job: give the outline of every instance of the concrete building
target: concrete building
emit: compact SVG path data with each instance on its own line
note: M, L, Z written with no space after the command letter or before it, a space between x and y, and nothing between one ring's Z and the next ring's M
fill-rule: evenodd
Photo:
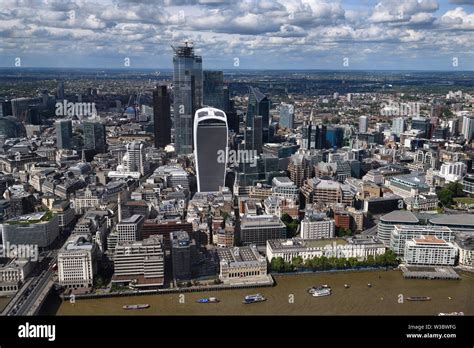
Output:
M403 200L405 204L408 211L413 211L417 212L422 211L435 211L438 207L439 200L436 194L422 194L411 197L406 198Z
M51 207L51 211L58 216L59 227L61 228L65 228L71 225L71 224L75 218L75 214L74 209L71 208L71 203L67 201L61 201L54 203Z
M118 243L115 248L114 261L114 268L115 272L111 283L131 285L137 288L154 287L159 287L163 286L164 280L164 260L163 237L155 235L141 241Z
M142 215L135 214L128 218L124 219L119 222L116 227L117 229L118 242L131 242L136 241L140 239L141 235L140 236L142 226L146 218Z
M264 256L260 255L255 245L250 245L245 247L223 248L217 250L220 268L219 275L219 279L225 283L235 283L256 282L260 280L266 280L267 276L267 263Z
M335 223L333 219L328 218L325 213L317 213L313 211L307 211L304 218L301 222L300 226L301 226L300 234L302 239L325 239L334 238L335 234Z
M406 122L404 118L402 117L398 117L393 119L392 130L392 131L395 135L399 136L406 131Z
M30 260L20 259L7 259L7 262L0 264L0 296L10 296L16 293L21 287L27 277L34 267L35 263Z
M463 188L463 192L468 193L466 194L474 195L474 175L470 174L467 174L462 181Z
M458 233L456 236L455 245L458 249L459 258L458 259L459 266L465 267L469 269L474 269L474 236L470 233Z
M124 168L125 172L138 172L142 175L145 175L148 171L148 164L146 160L145 150L145 146L142 142L134 142L127 144L126 147L127 152L123 159Z
M1 224L0 228L2 232L2 239L4 247L8 244L13 245L36 245L39 249L47 248L55 241L59 234L59 221L57 216L50 211L46 212L39 212L18 216L10 219Z
M382 216L381 217L377 227L377 236L379 240L383 242L386 246L390 246L391 235L396 225L419 225L419 220L412 212L404 211L392 211L392 212Z
M425 175L420 173L413 173L409 174L400 176L395 176L385 181L386 184L394 194L398 195L404 198L413 197L419 194L428 193L430 189L425 180Z
M276 177L272 179L272 191L274 196L285 198L289 198L297 201L299 196L299 190L296 184L287 177Z
M390 249L399 255L403 255L405 249L405 245L408 240L422 236L434 236L449 242L454 241L454 234L451 229L447 227L437 226L427 226L399 225L395 225L391 233L390 242Z
M96 263L96 259L98 255L97 244L92 241L92 236L89 234L73 234L68 239L64 245L58 253L58 257L57 261L59 284L68 289L87 291L93 287L94 275L97 270Z
M435 217L429 219L428 222L430 225L439 226L445 226L450 228L453 232L458 233L466 232L474 234L474 220L472 214L455 214L453 215L435 215Z
M443 240L434 236L419 236L421 237L413 238L405 243L404 260L408 265L416 265L433 266L437 265L452 266L456 263L457 249L452 243Z
M339 182L331 180L327 180L316 178L312 178L305 181L301 191L306 200L307 204L317 203L332 204L341 203L352 207L354 194L348 185L339 183Z
M386 250L385 246L374 237L368 236L358 236L347 239L311 240L306 240L299 238L271 240L267 241L266 254L268 261L271 262L273 258L281 257L287 262L291 262L293 258L300 257L304 260L319 257L356 258L359 260L364 260L370 255L374 256L384 254Z
M368 116L360 116L359 119L359 133L367 133L368 129L368 127L369 121Z
M471 141L474 137L474 116L470 115L466 115L463 117L462 128L462 133L467 142Z
M296 153L290 157L290 161L288 167L289 176L291 180L297 187L301 187L306 179L310 176L311 172L310 162L303 153Z
M442 164L440 169L439 176L443 178L448 182L455 182L460 180L464 177L467 172L467 167L465 163L461 162L456 162L452 163L444 163Z
M269 239L285 238L287 231L286 225L276 216L264 215L260 215L254 216L246 215L241 218L240 229L240 242L244 245L256 244L257 245L265 245L266 241Z

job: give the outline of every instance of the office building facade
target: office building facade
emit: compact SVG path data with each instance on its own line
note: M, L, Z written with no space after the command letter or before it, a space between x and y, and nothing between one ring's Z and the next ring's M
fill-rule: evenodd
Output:
M187 41L184 45L174 48L173 64L174 66L173 75L174 97L173 102L174 116L175 150L178 155L185 154L191 154L193 151L193 118L195 111L202 106L203 90L202 57L194 54L194 47Z
M223 111L213 108L203 108L196 111L194 122L194 151L196 167L197 188L198 192L210 192L219 191L219 188L224 186L225 182L228 148L228 129L226 116Z
M88 121L83 124L84 145L84 149L89 150L94 150L99 153L104 153L106 150L106 136L105 125L97 122L92 122Z
M96 271L97 244L93 242L90 234L72 234L69 238L59 252L57 261L59 284L68 289L75 289L88 290L93 287L94 275Z
M163 286L164 282L164 272L165 262L162 236L155 235L141 241L116 243L114 257L114 274L112 278L112 283L121 284L132 285L136 288L157 287Z
M195 241L190 238L189 234L186 231L181 230L172 232L170 234L171 254L173 277L176 280L182 281L191 279L192 276L191 271L191 267L193 260L193 254L196 252L195 247L196 249Z
M267 96L262 93L256 88L250 86L249 91L248 105L247 109L246 122L247 127L253 127L254 122L253 121L254 117L261 116L262 118L261 125L262 123L262 139L263 143L268 142L269 140L269 119L271 103Z
M333 219L328 218L325 213L318 213L311 211L307 211L304 218L301 222L300 226L301 226L300 234L302 239L325 239L334 238L335 234L335 223Z
M170 97L167 85L162 85L157 87L153 91L153 106L154 128L154 143L156 148L163 148L167 145L171 143L171 124L170 101Z
M56 131L57 147L59 149L71 149L72 145L72 121L70 120L57 120L55 124Z
M433 266L452 266L455 264L457 255L457 249L454 244L433 236L421 236L408 241L405 243L404 260L408 265Z
M279 123L281 127L284 127L289 129L293 129L294 125L294 106L289 104L282 103L280 106L280 121Z
M226 111L226 103L224 89L224 77L222 71L203 71L203 106L210 107Z
M244 245L249 245L253 244L258 245L264 245L268 239L272 239L285 238L287 233L286 225L277 216L263 215L258 215L254 216L246 215L241 219L240 230L240 242Z

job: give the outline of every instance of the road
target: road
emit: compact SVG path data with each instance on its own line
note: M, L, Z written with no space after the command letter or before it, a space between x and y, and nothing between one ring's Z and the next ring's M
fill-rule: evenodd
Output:
M57 252L56 251L49 253L52 258L48 264L41 264L29 281L25 283L21 290L20 295L11 300L15 302L9 304L9 309L6 314L7 315L20 316L29 314L31 308L39 301L41 297L45 295L45 292L49 292L50 288L53 283L53 277L54 273L53 266L57 261Z

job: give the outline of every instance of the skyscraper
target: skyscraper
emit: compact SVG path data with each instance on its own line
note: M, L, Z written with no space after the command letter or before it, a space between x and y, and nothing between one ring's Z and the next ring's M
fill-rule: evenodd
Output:
M302 148L307 149L326 149L326 137L327 125L317 125L310 123L303 125L302 130Z
M226 106L224 90L224 79L222 71L203 71L203 105L227 111Z
M219 186L224 186L227 160L228 134L228 127L225 113L221 110L213 108L203 108L196 111L194 122L194 151L196 166L197 188L198 192L210 192L219 191Z
M246 119L247 127L252 127L253 121L254 116L262 116L262 142L269 142L269 123L270 101L267 97L256 88L250 86L249 91L249 97L248 102L247 115Z
M65 98L64 86L64 82L63 81L59 81L57 87L57 99L60 100L64 100Z
M146 161L145 147L143 143L134 141L126 145L126 149L127 153L124 157L124 162L123 164L127 172L140 172L143 176L147 172L148 164Z
M72 131L72 122L73 121L64 119L62 120L57 120L56 123L56 128L57 148L60 149L70 149L71 147Z
M89 150L94 150L100 153L106 152L106 136L105 125L98 122L85 121L83 125L84 145L84 149Z
M171 143L171 127L170 104L170 96L166 85L161 85L156 88L153 92L153 104L154 126L154 142L156 148L164 147Z
M193 150L193 116L195 111L201 107L203 86L202 77L202 57L194 55L194 48L192 43L185 42L184 46L173 48L175 53L173 58L174 70L173 74L174 96L174 119L175 141L175 149L177 154L190 154Z
M404 133L406 129L406 123L404 118L402 117L398 117L393 119L392 130L392 131L395 135L400 136L400 134Z
M293 105L282 103L280 106L280 126L291 129L293 128L294 118L294 109Z
M259 155L263 152L262 125L262 120L263 120L262 116L256 116L252 118L252 122L251 126L246 127L244 135L245 145L245 150L256 150Z
M466 115L463 117L462 130L462 135L463 133L465 139L468 141L472 140L474 137L474 116L470 115Z
M368 121L369 121L367 116L360 116L359 119L359 133L366 133L368 130Z

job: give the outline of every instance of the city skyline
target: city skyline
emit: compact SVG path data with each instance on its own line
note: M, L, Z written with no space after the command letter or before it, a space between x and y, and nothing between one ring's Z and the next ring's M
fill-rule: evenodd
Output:
M144 68L171 69L173 52L171 46L187 40L195 42L196 54L204 56L203 69L260 69L343 70L422 70L461 71L474 70L473 45L470 35L474 27L473 1L464 0L439 1L431 0L375 1L319 1L315 0L289 1L247 1L236 3L224 0L206 1L161 1L152 5L139 1L111 1L98 4L86 1L24 1L0 0L3 9L0 13L0 37L2 37L0 67L107 68L139 69Z

